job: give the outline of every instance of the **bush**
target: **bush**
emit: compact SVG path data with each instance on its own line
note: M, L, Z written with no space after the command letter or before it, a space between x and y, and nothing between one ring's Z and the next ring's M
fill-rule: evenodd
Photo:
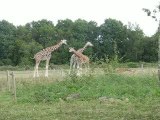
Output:
M138 68L140 66L136 63L130 62L126 64L128 65L127 66L130 68Z
M37 91L33 93L35 94L32 96L33 101L36 102L48 102L52 101L51 96L52 93L49 92L47 88L44 87L46 86L40 86L38 90L37 88Z
M0 62L0 66L3 66L4 64L1 60Z
M18 67L14 67L10 65L8 66L0 66L0 71L4 71L9 70L14 71L12 70L17 70Z

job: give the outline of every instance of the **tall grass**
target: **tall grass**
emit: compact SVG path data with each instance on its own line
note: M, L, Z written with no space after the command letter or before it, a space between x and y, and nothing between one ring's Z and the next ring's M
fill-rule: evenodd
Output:
M85 76L76 78L72 77L68 77L67 80L59 82L41 82L34 84L29 84L25 81L22 86L17 89L17 94L18 102L30 102L34 103L39 102L50 102L59 101L59 99L61 99L66 100L67 96L71 94L78 94L81 96L77 99L80 100L84 100L86 101L96 99L105 96L109 98L113 98L120 99L127 98L132 101L138 100L140 101L146 99L153 99L158 97L159 99L160 95L160 90L157 84L157 78L154 76L128 76L114 74L110 74L106 75L103 75L94 77L92 76Z
M76 120L86 120L90 119L97 120L102 119L117 120L122 119L135 120L158 120L160 117L160 90L157 79L155 75L135 76L130 76L115 74L105 74L103 75L92 75L79 77L73 76L75 75L66 77L64 81L54 81L51 79L37 79L33 82L28 81L24 81L18 82L17 87L17 103L11 102L11 94L3 92L2 94L0 91L0 120L33 120L31 119L40 120L51 120L55 119ZM74 99L66 99L72 95L79 95ZM103 102L100 98L105 98Z

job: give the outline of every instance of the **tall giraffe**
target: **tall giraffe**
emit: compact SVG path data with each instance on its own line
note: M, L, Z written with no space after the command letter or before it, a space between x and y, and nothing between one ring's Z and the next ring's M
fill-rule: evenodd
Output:
M69 75L72 70L72 68L76 69L74 68L79 68L79 59L74 53L71 57L70 62L70 68ZM92 46L94 45L90 42L87 42L84 46L84 47L77 50L77 52L83 53L83 52L88 46Z
M79 61L78 65L79 63L79 65L78 69L82 70L82 64L87 64L89 68L89 58L85 55L83 55L80 51L79 53L77 49L77 51L73 48L69 48L69 52L73 52L76 57L77 57ZM81 75L79 73L78 71L78 75Z
M66 44L67 46L67 40L62 40L57 44L53 46L49 47L48 47L40 51L34 55L34 58L36 62L35 67L34 73L33 77L39 77L38 69L40 62L46 60L46 66L45 77L48 77L48 70L49 62L51 57L51 53L59 48L62 44Z

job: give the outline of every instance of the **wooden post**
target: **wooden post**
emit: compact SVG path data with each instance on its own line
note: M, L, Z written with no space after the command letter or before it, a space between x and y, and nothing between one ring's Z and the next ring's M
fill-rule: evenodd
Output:
M16 82L14 73L13 71L10 75L12 76L13 86L13 96L14 94L13 98L15 102L17 100L16 95Z
M13 72L13 77L14 89L14 100L16 101L17 100L16 95L16 82L14 73Z
M143 62L141 65L141 69L143 69Z
M141 67L142 73L143 71L144 66L142 62Z
M10 93L11 87L11 85L9 75L9 71L7 69L7 83L8 85L7 86Z

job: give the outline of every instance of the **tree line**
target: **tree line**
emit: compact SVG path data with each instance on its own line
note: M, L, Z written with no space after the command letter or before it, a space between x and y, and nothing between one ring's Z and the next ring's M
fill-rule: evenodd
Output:
M143 30L137 25L129 23L128 25L125 25L120 21L110 18L105 20L103 24L99 25L94 21L87 21L82 19L78 19L74 21L68 19L62 20L58 20L56 25L51 21L44 19L37 21L30 22L24 25L16 26L12 24L5 20L0 21L0 66L5 65L11 65L15 66L22 65L33 65L35 61L32 59L36 53L40 50L49 46L55 45L58 41L62 39L66 39L69 46L73 47L76 49L83 47L86 42L89 41L93 43L95 47L89 48L85 51L85 55L89 55L92 61L103 60L104 62L109 59L110 61L113 60L120 62L137 62L141 61L148 62L153 62L157 61L158 57L157 58L158 52L158 31L153 36L149 37L144 35ZM68 63L71 55L68 51L68 46L64 45L52 55L51 62L55 64L64 64Z

